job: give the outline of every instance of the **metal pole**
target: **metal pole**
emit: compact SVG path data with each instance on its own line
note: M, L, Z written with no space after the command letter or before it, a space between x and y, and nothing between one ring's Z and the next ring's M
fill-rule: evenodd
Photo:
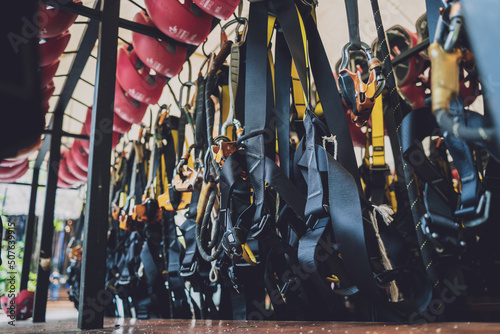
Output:
M38 265L37 276L37 284L36 288L33 315L33 322L45 322L46 308L47 299L52 256L52 243L54 228L54 213L59 167L61 139L61 133L63 122L63 118L64 110L56 110L54 117L53 129L56 130L51 136L50 143L50 151L48 169L48 175L46 189L45 204L42 225L42 229L40 255L40 261Z
M31 187L31 191L29 208L24 238L25 242L23 259L23 263L20 286L20 290L27 289L27 282L28 284L33 248L34 234L34 229L36 222L36 202L37 196L38 182L40 170L39 168L33 168L33 177Z
M77 84L97 39L98 29L98 25L96 21L91 21L88 26L84 35L81 40L78 53L75 57L58 102L55 108L51 134L47 134L34 167L40 167L48 148L50 148L50 154L48 168L48 177L46 187L46 192L44 212L42 224L41 246L40 253L40 261L37 272L37 284L35 295L33 314L33 322L45 322L46 308L50 270L50 266L52 255L52 243L54 227L54 212L58 175L62 129L65 110ZM40 263L49 264L42 268Z
M84 232L79 305L78 329L92 329L103 328L104 309L107 303L111 303L112 295L105 289L106 251L106 241L108 225L108 207L110 176L110 167L114 105L114 94L118 39L118 29L120 0L104 0L102 7L102 19L99 30L99 45L96 72L95 89L91 128L87 197L87 202L84 223Z

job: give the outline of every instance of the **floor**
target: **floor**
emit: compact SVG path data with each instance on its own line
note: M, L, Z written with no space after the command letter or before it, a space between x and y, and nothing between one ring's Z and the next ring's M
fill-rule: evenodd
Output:
M421 325L414 327L409 325L361 323L329 322L280 322L268 321L264 322L250 321L189 320L169 320L165 319L143 320L110 318L106 318L103 330L81 331L77 329L77 312L69 301L61 301L57 302L49 302L47 306L46 322L33 324L31 320L16 321L14 326L8 325L6 314L0 314L0 333L99 333L122 334L151 333L173 333L177 334L186 333L279 333L356 333L371 334L394 333L479 333L483 334L490 333L500 333L500 323L437 323Z

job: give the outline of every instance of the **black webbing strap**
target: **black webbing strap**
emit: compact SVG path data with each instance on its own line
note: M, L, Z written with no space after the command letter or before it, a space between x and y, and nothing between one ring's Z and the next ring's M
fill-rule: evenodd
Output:
M174 318L191 318L191 312L187 300L187 298L184 287L184 281L180 275L179 269L181 265L180 260L182 249L180 242L177 237L176 227L174 219L175 213L163 210L164 240L168 247L168 268L167 266L169 288L174 299L172 307L173 315Z
M324 112L325 118L329 131L337 137L338 147L338 160L342 165L353 177L361 195L362 191L358 168L354 152L353 144L342 104L336 81L329 63L328 59L315 22L311 16L305 21L310 51L310 62L312 73L314 77L318 93Z
M419 248L421 252L422 259L428 275L434 288L439 285L439 280L432 264L431 253L432 251L421 229L420 212L423 212L422 204L418 195L417 182L408 164L402 161L401 148L401 141L396 139L397 134L401 137L400 128L402 116L400 100L395 80L394 70L392 66L388 44L385 33L378 4L378 0L371 0L375 23L382 56L383 69L386 80L386 87L389 92L390 104L393 110L385 113L384 118L390 139L396 168L396 173L400 179L405 178L409 201L416 232ZM402 166L403 175L401 175L401 166Z
M289 52L284 38L283 33L278 32L276 36L275 59L275 77L276 83L275 87L276 103L276 110L275 114L277 121L278 151L279 155L280 167L286 177L290 178L290 87L291 65L291 56Z
M194 136L196 148L195 154L197 157L200 151L206 151L208 146L207 137L206 117L205 106L205 86L206 82L203 76L199 76L196 82L196 86L197 88L196 93L195 120L195 136Z
M266 125L267 91L267 85L263 83L263 79L267 78L267 28L268 12L266 2L250 2L249 21L249 27L247 36L245 92L245 130L246 134L265 129ZM260 220L263 214L265 191L264 179L265 175L264 159L265 155L265 139L263 135L260 135L250 138L246 142L246 159L254 194L255 215L253 219L254 223Z
M347 15L349 35L350 41L351 46L356 49L360 49L361 45L359 27L358 0L345 0L346 11Z

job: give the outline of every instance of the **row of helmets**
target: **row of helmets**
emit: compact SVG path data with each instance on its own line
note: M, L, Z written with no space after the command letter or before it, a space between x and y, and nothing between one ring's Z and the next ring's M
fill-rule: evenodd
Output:
M37 9L37 25L32 28L38 30L39 43L38 48L39 57L38 62L38 68L40 84L42 112L44 116L49 110L49 100L54 93L55 87L53 79L57 71L60 62L59 59L68 45L70 38L70 34L68 29L75 21L78 15L61 10L56 7L40 3ZM37 141L19 151L15 157L11 157L4 160L0 163L0 182L14 182L23 176L29 170L29 162L28 158L32 153L40 148L42 141L41 136ZM81 5L81 0L75 0L74 2Z
M126 45L118 50L113 127L113 148L117 145L120 135L129 131L132 125L141 123L147 110L148 105L157 103L161 96L167 79L179 74L186 59L189 45L200 45L207 37L211 30L213 17L220 19L228 19L236 9L240 0L186 0L182 2L177 0L145 0L146 10L137 13L134 18L134 22L144 25L157 28L173 40L161 40L145 35L133 32L131 45ZM59 187L68 188L86 182L88 167L89 141L76 139L69 150L62 152L62 156L59 169ZM90 135L91 108L89 108L81 134Z

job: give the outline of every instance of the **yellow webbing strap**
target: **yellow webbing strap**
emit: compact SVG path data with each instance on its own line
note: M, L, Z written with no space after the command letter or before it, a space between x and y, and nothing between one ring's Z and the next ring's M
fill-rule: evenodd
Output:
M230 109L230 92L229 85L224 85L223 87L222 85L221 102L220 100L221 108L221 115L222 113L221 119L223 120L227 120ZM231 140L233 140L233 125L229 125L227 128L226 136ZM188 143L186 143L188 146L189 147Z
M373 109L371 117L372 127L372 141L373 157L372 166L385 166L385 160L384 131L383 106L382 95L379 95L376 99Z
M304 117L308 102L308 98L310 93L309 91L305 92L304 91L300 82L299 78L295 64L292 59L291 73L292 83L293 102L298 115L298 118L301 119ZM299 11L297 7L296 8L298 17L301 31L302 43L304 47L306 66L306 68L309 68L308 55L308 50L307 37L305 27L301 16ZM309 77L307 77L307 81L306 85L308 90L310 89Z

